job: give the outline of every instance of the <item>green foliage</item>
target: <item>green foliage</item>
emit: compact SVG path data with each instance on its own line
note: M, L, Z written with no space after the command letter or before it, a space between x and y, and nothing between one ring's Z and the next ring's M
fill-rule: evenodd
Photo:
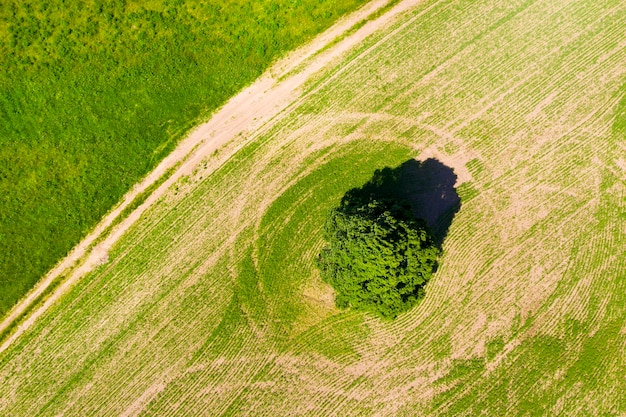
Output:
M325 226L325 238L329 244L319 255L318 264L324 280L336 289L336 305L341 308L349 307L372 312L386 319L391 319L415 305L424 296L424 286L429 280L436 265L439 251L424 220L415 218L408 203L389 198L378 198L375 194L351 190L342 200L340 206L331 211Z
M0 157L0 315L4 314L34 283L78 242L127 190L161 160L192 125L217 108L236 92L259 76L273 60L327 27L341 15L363 4L364 0L331 0L177 1L134 2L129 0L69 2L58 0L43 2L11 0L0 5Z

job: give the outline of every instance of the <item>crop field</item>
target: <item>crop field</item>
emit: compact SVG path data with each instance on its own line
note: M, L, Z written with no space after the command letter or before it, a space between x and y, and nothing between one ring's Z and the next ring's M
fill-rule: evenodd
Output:
M290 109L250 134L249 143L223 162L218 151L171 187L116 244L105 263L79 281L0 356L0 415L31 416L307 415L312 416L381 415L490 415L626 415L626 116L626 4L619 0L578 1L572 0L422 0L315 75ZM327 214L348 190L368 182L376 169L399 166L411 159L435 158L455 172L460 205L443 240L443 256L420 304L390 323L368 314L335 309L331 288L322 282L313 261L323 246L322 229Z
M167 155L192 126L202 120L247 84L255 80L274 60L332 24L339 17L363 4L364 0L330 0L178 1L89 0L85 1L25 1L7 0L0 5L0 317L47 271L89 232L103 215L139 180Z

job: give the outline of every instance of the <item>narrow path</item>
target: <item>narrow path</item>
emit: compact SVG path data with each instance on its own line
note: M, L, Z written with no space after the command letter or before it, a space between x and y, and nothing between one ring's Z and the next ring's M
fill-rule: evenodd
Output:
M72 286L82 277L103 261L109 250L152 204L165 194L172 184L184 175L188 174L205 158L224 145L236 140L240 134L256 130L287 109L296 104L301 95L304 84L314 74L391 21L394 17L418 4L421 0L404 0L378 17L369 21L356 31L333 44L338 39L343 36L355 25L369 18L388 4L389 0L373 0L355 12L342 19L330 28L274 65L254 83L237 94L213 115L209 121L199 126L185 139L151 172L125 195L120 203L61 261L13 308L0 324L0 334L18 321L18 326L0 347L0 352L4 351L23 333L34 324L37 319ZM140 194L156 182L170 169L180 163L178 169L151 194L145 201L123 220L107 236L103 235L130 203ZM31 312L22 317L56 280L69 271L69 276L65 278L48 298ZM243 144L230 149L232 156Z

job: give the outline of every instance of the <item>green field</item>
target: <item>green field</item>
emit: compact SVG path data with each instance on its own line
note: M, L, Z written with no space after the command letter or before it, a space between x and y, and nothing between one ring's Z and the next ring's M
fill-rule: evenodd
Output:
M423 0L314 77L294 111L282 115L224 164L210 158L176 185L135 224L110 253L110 261L81 280L0 357L0 415L121 415L132 416L216 415L545 416L618 416L626 414L626 29L626 4L622 1L528 0ZM328 211L336 206L346 191L369 181L376 169L433 157L456 171L461 207L448 229L439 266L418 306L389 323L366 313L336 310L331 289L321 281L313 260L323 246L322 229Z
M0 317L43 275L81 239L130 187L167 155L192 126L205 118L235 93L255 79L278 57L329 26L341 15L362 5L365 0L320 0L192 1L56 1L3 1L0 5L0 270Z

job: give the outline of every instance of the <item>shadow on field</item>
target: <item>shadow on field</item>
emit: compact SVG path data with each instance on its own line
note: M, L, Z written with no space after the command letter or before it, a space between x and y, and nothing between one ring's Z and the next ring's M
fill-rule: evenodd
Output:
M408 202L414 215L418 218L424 219L430 228L436 243L440 248L444 241L455 214L460 210L461 201L454 187L457 177L452 168L445 165L438 160L430 158L422 162L412 159L407 161L395 168L386 167L381 170L376 170L371 180L360 188L355 188L348 191L342 199L348 201L387 198L397 200L404 200Z

